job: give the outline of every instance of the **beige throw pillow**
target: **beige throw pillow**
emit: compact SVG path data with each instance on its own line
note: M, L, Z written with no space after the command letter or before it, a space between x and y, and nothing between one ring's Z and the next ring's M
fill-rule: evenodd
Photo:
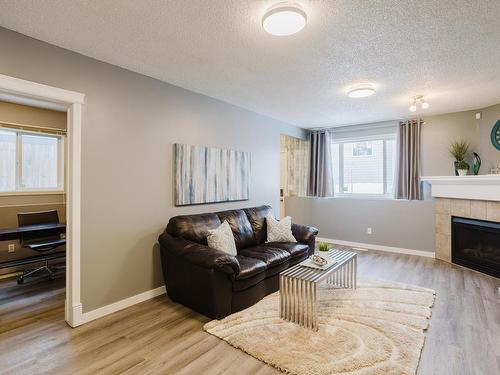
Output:
M230 226L226 220L219 226L215 229L208 231L207 240L209 247L218 250L223 251L229 254L236 256L237 252L234 237Z
M267 229L267 242L297 242L292 233L291 227L292 221L290 215L278 221L271 215L266 215Z

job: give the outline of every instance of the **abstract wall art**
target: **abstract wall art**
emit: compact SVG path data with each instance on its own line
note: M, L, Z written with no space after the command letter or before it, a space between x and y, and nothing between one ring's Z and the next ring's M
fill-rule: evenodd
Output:
M174 144L175 174L175 206L245 200L249 200L249 184L251 160L249 152L245 152L202 146L198 146L183 144Z

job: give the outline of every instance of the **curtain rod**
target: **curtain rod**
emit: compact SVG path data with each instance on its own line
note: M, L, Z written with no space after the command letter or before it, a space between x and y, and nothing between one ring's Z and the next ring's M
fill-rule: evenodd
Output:
M66 129L39 126L20 123L0 121L0 127L5 128L20 130L25 130L33 132L46 133L61 135L66 135L67 133Z
M344 128L357 127L361 127L365 126L370 128L385 127L391 126L390 123L394 121L394 125L398 125L401 122L422 120L422 124L427 123L422 119L394 119L396 120L383 121L371 123L352 124L348 125L344 125L325 127L320 127L308 128L304 130L311 131L323 131L321 130L329 131L333 131L342 129L349 130Z

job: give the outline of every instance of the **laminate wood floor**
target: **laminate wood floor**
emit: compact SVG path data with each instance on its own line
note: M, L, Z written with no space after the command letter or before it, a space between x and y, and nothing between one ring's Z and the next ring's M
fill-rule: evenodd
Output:
M203 331L202 326L209 319L161 296L74 329L64 323L64 278L53 281L44 281L18 286L14 280L0 280L0 373L5 374L236 374L280 374L276 370ZM435 289L437 295L429 330L418 371L419 375L436 374L500 374L500 298L499 294L500 280L434 259L369 251L359 253L359 276L405 282Z

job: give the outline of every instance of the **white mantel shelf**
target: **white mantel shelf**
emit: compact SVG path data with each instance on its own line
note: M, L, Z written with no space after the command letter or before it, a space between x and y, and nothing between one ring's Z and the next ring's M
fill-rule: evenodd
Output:
M432 197L445 198L470 199L479 200L500 201L500 175L471 175L467 176L423 176L419 179L432 185Z

